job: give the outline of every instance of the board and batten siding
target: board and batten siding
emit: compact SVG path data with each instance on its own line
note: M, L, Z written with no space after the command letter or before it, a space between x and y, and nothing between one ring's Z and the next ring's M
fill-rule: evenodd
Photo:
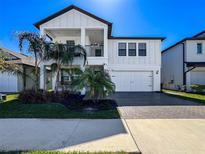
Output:
M147 66L161 66L161 58L160 47L161 41L159 40L116 40L112 39L114 40L109 40L108 47L109 52L108 55L109 65L116 65L123 64L130 65ZM127 55L125 56L118 56L118 43L127 43ZM146 56L138 56L138 43L146 43L147 47L147 51ZM128 43L136 43L136 56L129 56L128 53Z
M205 60L205 40L187 40L186 42L186 46L185 61L188 62L204 62ZM197 43L202 43L202 54L197 54Z
M169 89L177 89L177 85L183 85L183 44L180 44L176 46L163 53L162 54L162 79L163 87Z
M102 28L107 28L107 25L99 21L84 14L78 11L73 9L45 23L40 26L40 29L49 28L78 28L82 27L91 28L95 27Z
M108 65L110 72L111 76L115 77L117 72L121 72L123 74L122 75L127 73L125 72L132 72L141 76L148 74L146 73L151 73L152 75L151 77L152 83L150 83L150 86L152 86L151 91L160 91L161 68L161 53L160 49L161 41L159 40L141 40L137 39L135 40L131 40L121 39L123 40L115 39L110 39L108 42ZM118 56L118 43L127 43L126 54L127 52L126 56ZM128 43L136 43L136 56L129 56L128 53ZM146 56L139 56L138 53L138 43L146 43ZM133 81L138 79L136 77ZM124 80L129 80L128 78ZM137 90L138 92L138 89L134 89ZM148 88L145 89L148 90Z

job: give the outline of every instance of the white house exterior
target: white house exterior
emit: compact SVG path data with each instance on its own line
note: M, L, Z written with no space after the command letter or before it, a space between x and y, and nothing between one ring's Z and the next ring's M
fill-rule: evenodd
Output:
M92 14L72 5L34 24L40 31L41 35L47 35L55 42L62 42L60 43L72 42L85 46L88 58L88 67L100 67L107 70L110 73L112 80L116 85L116 91L121 92L150 91L160 91L161 61L161 54L160 50L161 46L161 41L165 38L159 37L115 37L111 35L112 31L112 23L104 20ZM48 89L46 83L51 82L51 88L54 88L56 76L50 75L49 80L46 76L46 72L49 72L49 67L52 63L50 60L41 64L40 88L44 89ZM83 65L76 57L74 65ZM62 80L62 76L58 80Z
M197 84L201 85L205 85L205 31L202 32L192 37L183 39L170 47L162 51L162 83L164 88L171 89L179 90L184 85L186 85L187 89L190 89L190 85Z
M34 78L32 74L32 73L34 69L34 62L32 58L27 56L20 53L14 52L5 48L1 47L0 48L0 55L2 51L3 54L6 55L6 60L12 63L19 65L20 72L23 72L19 74L14 74L6 72L0 72L0 92L3 93L14 93L19 92L25 89L32 89L34 86Z

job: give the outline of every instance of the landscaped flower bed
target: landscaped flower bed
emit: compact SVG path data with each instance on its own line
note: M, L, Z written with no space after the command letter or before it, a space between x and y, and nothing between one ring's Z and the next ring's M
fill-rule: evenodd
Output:
M116 107L116 104L112 102L114 101L112 100L105 100L99 101L98 107L100 107L96 110L92 108L97 106L95 105L97 104L89 104L92 103L87 100L83 101L83 104L82 102L74 104L73 105L68 107L69 101L65 104L57 102L47 102L31 103L30 99L31 101L30 95L26 102L22 102L22 101L18 99L17 95L8 95L7 97L7 101L0 103L0 118L52 118L68 119L70 118L91 119L113 119L120 118L120 116ZM88 109L88 107L93 109L91 111L86 109ZM88 104L85 103L87 102ZM82 110L85 109L84 111Z

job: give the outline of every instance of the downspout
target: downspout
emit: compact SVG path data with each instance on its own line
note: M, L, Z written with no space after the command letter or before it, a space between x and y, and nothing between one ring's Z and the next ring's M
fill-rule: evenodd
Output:
M185 45L186 44L182 43L183 49L183 84L185 87L186 83L186 79L185 66Z

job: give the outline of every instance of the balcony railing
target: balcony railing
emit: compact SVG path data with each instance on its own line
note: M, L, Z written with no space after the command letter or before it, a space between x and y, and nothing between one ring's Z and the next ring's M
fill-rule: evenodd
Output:
M85 48L87 53L87 57L103 57L104 55L104 46L102 45L86 45Z

